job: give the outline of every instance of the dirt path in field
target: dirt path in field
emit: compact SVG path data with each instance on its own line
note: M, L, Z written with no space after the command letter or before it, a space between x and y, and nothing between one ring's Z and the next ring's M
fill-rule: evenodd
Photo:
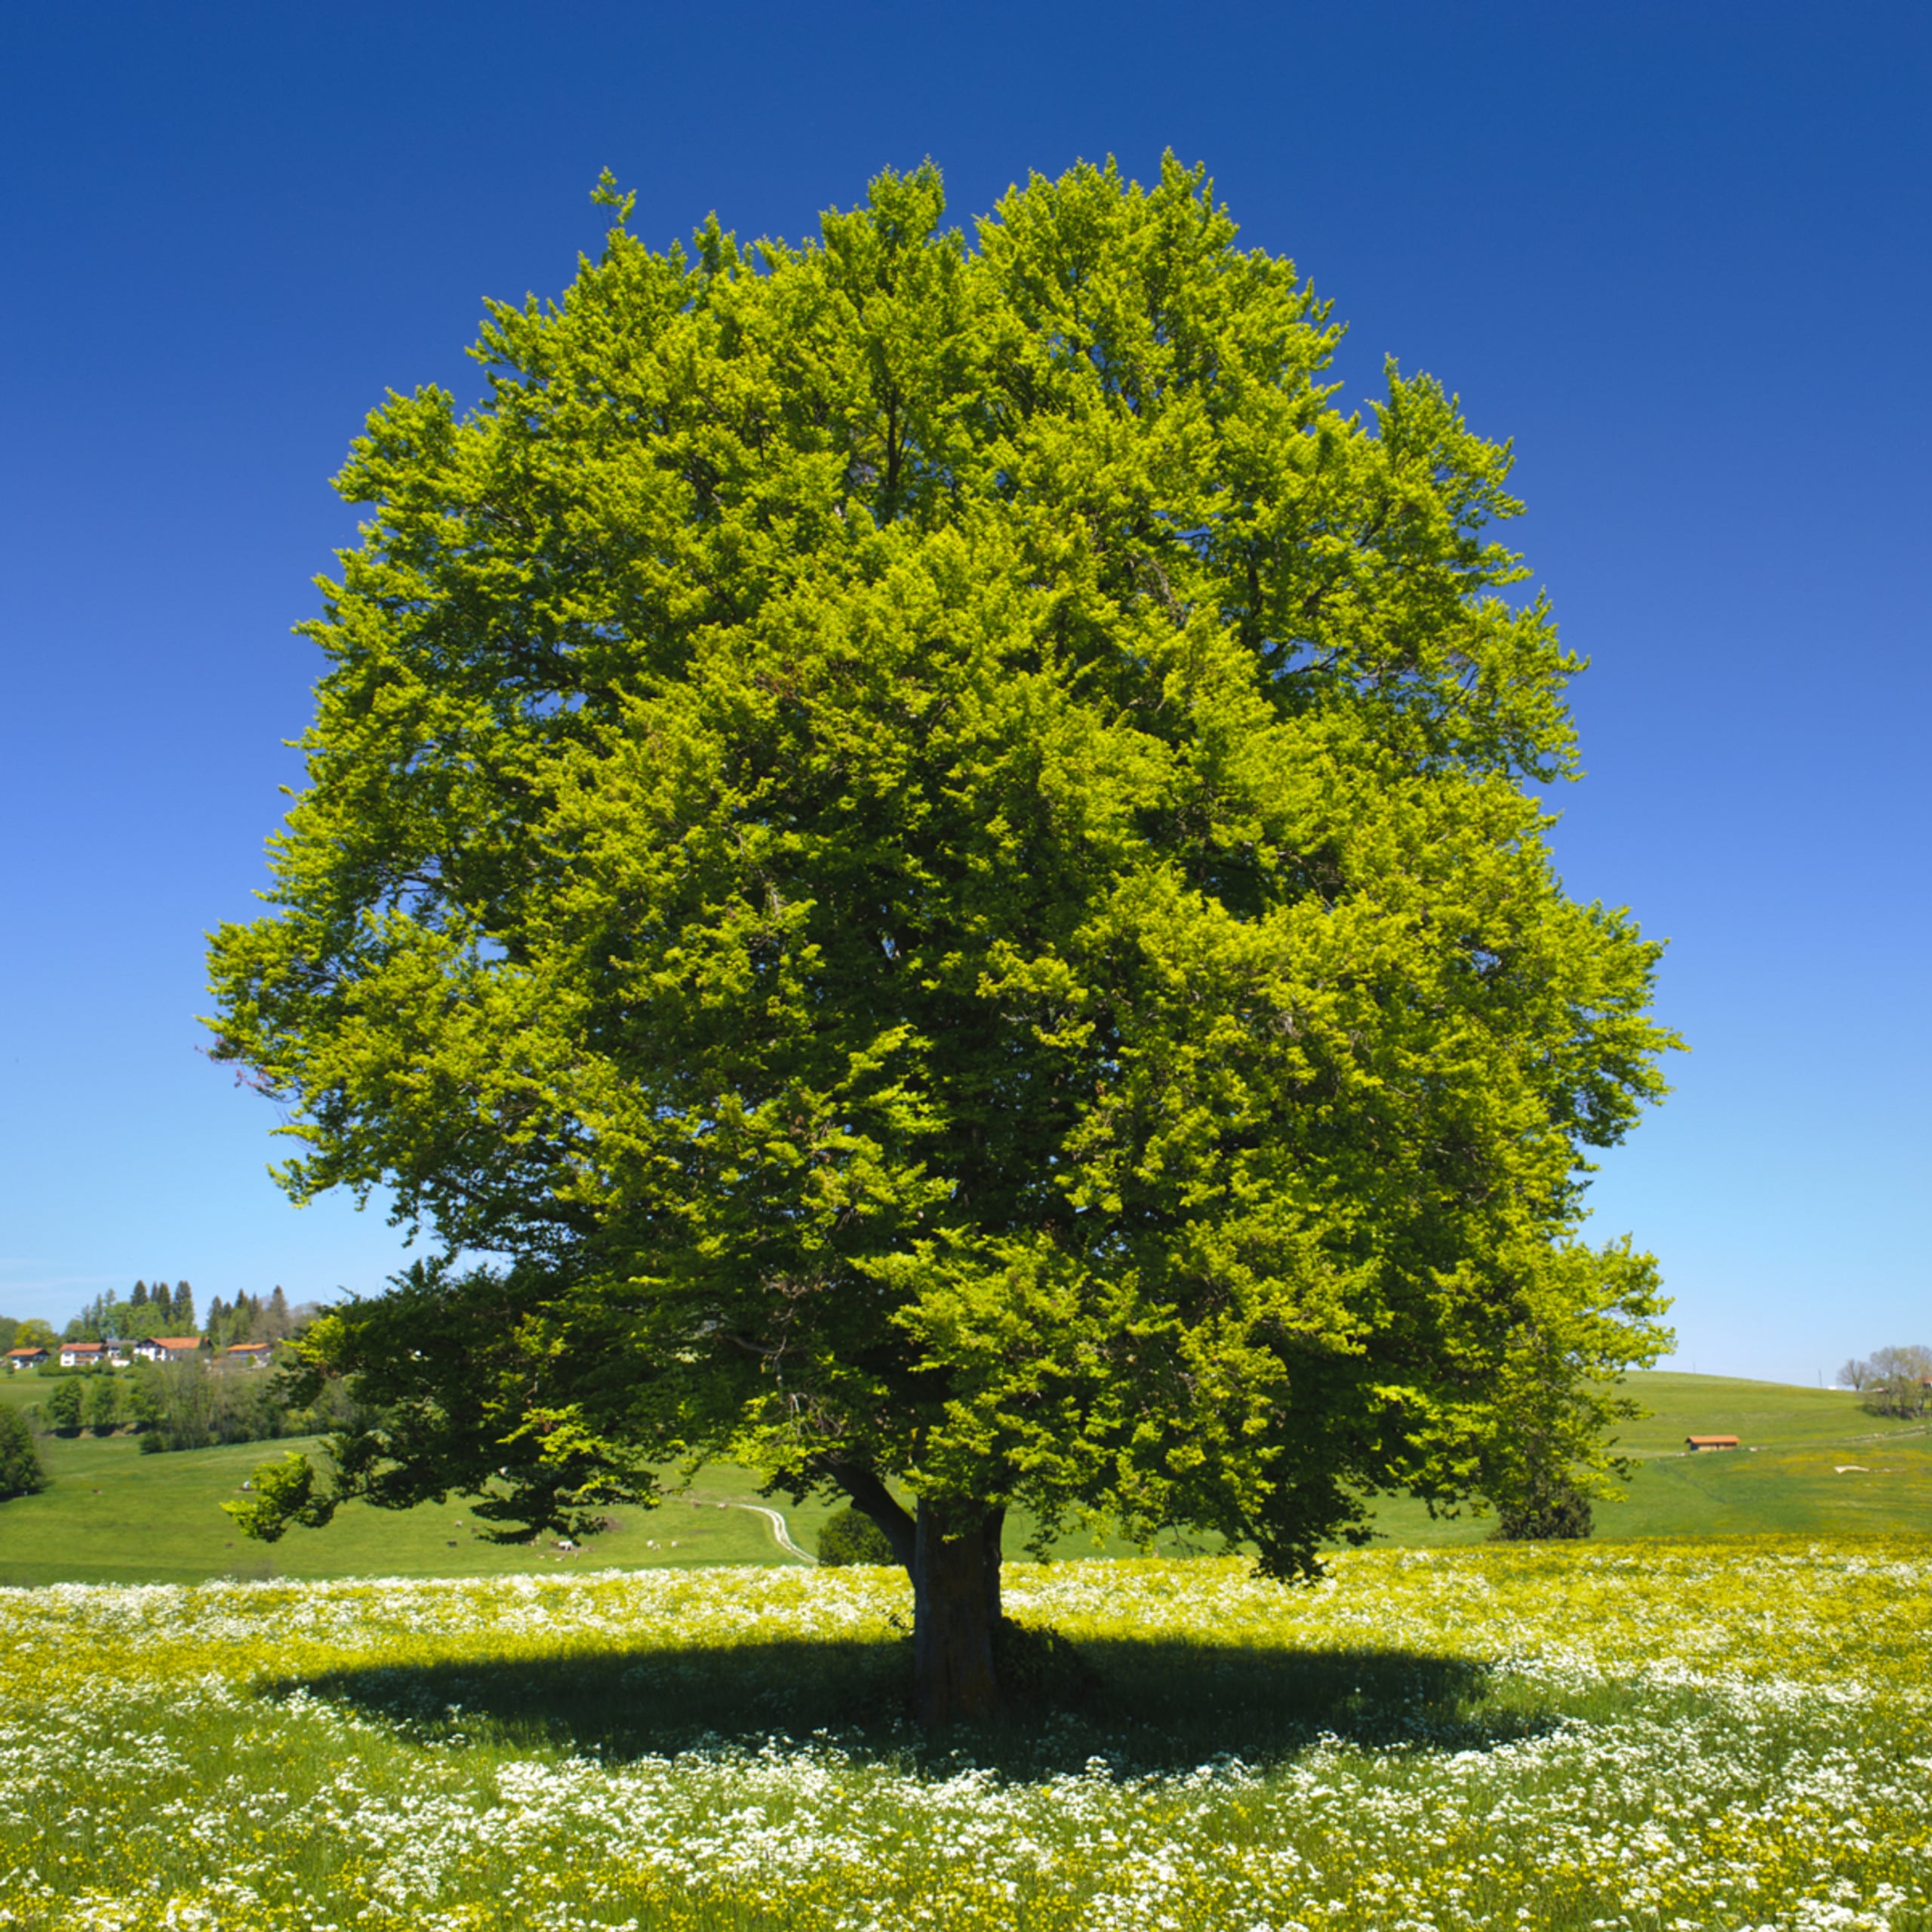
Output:
M776 1509L749 1503L733 1503L729 1506L745 1509L766 1518L772 1530L775 1539L782 1549L808 1563L816 1564L817 1558L792 1540L785 1516Z

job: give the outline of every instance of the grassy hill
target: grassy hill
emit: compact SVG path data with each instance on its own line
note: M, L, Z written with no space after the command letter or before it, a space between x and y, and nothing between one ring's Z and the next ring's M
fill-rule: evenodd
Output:
M707 1469L688 1491L653 1510L614 1510L612 1530L580 1551L562 1552L549 1542L526 1549L483 1540L465 1498L395 1512L352 1504L324 1531L293 1530L272 1546L242 1538L218 1506L239 1497L254 1469L290 1449L315 1450L310 1438L145 1455L132 1435L97 1438L41 1438L40 1452L52 1481L42 1493L0 1503L0 1586L61 1582L194 1582L217 1577L487 1576L593 1568L791 1562L768 1520L744 1506L771 1507L747 1472L723 1466ZM808 1550L833 1505L815 1501L795 1509L779 1499L792 1539ZM34 1376L0 1374L0 1400L25 1407L43 1400L53 1385ZM1066 1555L1136 1554L1124 1542L1078 1534L1060 1546ZM1029 1526L1015 1524L1008 1541L1017 1550ZM1163 1549L1185 1547L1169 1538Z
M1932 1432L1927 1426L1872 1417L1850 1392L1660 1372L1632 1377L1634 1391L1654 1414L1623 1429L1625 1449L1643 1460L1625 1498L1598 1509L1599 1536L1629 1537L1783 1533L1839 1535L1863 1531L1932 1530ZM1740 1453L1683 1454L1684 1435L1734 1433L1745 1446Z
M1601 1540L1769 1534L1832 1534L1932 1530L1932 1429L1871 1416L1853 1393L1721 1377L1654 1371L1629 1376L1629 1390L1651 1414L1619 1428L1617 1447L1638 1461L1634 1478L1617 1497L1595 1505L1595 1536ZM1493 1518L1431 1521L1420 1505L1392 1500L1377 1511L1377 1530L1398 1545L1444 1545L1480 1540L1491 1533ZM1737 1435L1741 1451L1686 1454L1684 1438L1692 1434Z
M0 1372L0 1402L25 1409L42 1401L53 1385L51 1380L44 1381L35 1373Z
M752 1478L735 1469L709 1469L689 1494L654 1511L614 1511L614 1530L580 1552L506 1548L482 1541L462 1499L399 1513L350 1506L325 1531L294 1531L272 1547L242 1540L220 1511L257 1464L296 1444L257 1444L144 1457L132 1436L42 1439L42 1455L54 1481L43 1494L0 1504L0 1583L186 1581L229 1574L317 1577L379 1574L477 1576L592 1567L787 1562L767 1521L738 1505L761 1503ZM1653 1414L1623 1429L1620 1446L1640 1463L1624 1495L1597 1507L1599 1539L1789 1533L1829 1534L1932 1529L1932 1431L1869 1417L1850 1394L1728 1378L1660 1372L1632 1376L1632 1390ZM1491 1531L1492 1518L1430 1519L1420 1505L1392 1500L1377 1510L1377 1531L1399 1546L1478 1541ZM1683 1455L1682 1438L1691 1433L1736 1433L1748 1447L1740 1454ZM32 1376L0 1376L0 1401L24 1406L44 1398L50 1385ZM793 1538L809 1549L829 1506L785 1508ZM1057 1546L1062 1555L1129 1554L1124 1543L1077 1534ZM1008 1546L1017 1551L1026 1526L1013 1525Z
M0 1584L85 1582L188 1582L223 1575L318 1577L377 1574L475 1576L536 1572L564 1567L788 1561L767 1521L731 1503L758 1501L752 1478L734 1469L712 1471L688 1498L654 1511L614 1512L616 1529L581 1552L562 1553L548 1544L525 1549L493 1544L478 1537L466 1500L398 1512L351 1505L324 1531L293 1531L272 1546L242 1539L218 1505L236 1499L255 1466L290 1448L315 1449L313 1440L236 1445L144 1456L132 1435L74 1438L42 1438L40 1451L52 1481L41 1494L0 1503ZM787 1512L793 1536L809 1549L826 1509Z
M1627 1453L1647 1457L1679 1455L1690 1434L1735 1434L1744 1444L1780 1450L1840 1443L1857 1439L1909 1436L1924 1426L1874 1417L1864 1411L1860 1398L1848 1391L1666 1371L1635 1373L1627 1378L1629 1388L1651 1414L1621 1427L1620 1446Z

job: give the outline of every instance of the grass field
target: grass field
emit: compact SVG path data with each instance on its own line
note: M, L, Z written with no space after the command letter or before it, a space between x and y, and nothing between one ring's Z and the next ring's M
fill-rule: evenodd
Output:
M1777 1532L1803 1534L1932 1530L1932 1435L1925 1425L1872 1417L1850 1394L1660 1373L1631 1379L1654 1417L1626 1429L1629 1451L1645 1458L1624 1498L1598 1511L1600 1534L1649 1537ZM1682 1436L1692 1432L1737 1434L1748 1447L1744 1454L1681 1454Z
M144 1457L133 1436L43 1439L42 1453L54 1481L40 1494L0 1504L0 1583L195 1582L220 1577L502 1576L581 1569L789 1562L767 1521L738 1504L766 1503L743 1471L718 1467L704 1472L689 1495L653 1512L614 1511L617 1528L577 1553L494 1546L478 1538L461 1499L398 1514L352 1506L324 1531L294 1531L272 1548L241 1540L220 1509L259 1463L292 1445L260 1444ZM1631 1378L1654 1416L1625 1429L1624 1447L1641 1461L1629 1490L1597 1508L1598 1538L1724 1534L1915 1531L1932 1527L1932 1433L1870 1417L1847 1393L1660 1372ZM1486 1517L1432 1520L1420 1505L1391 1500L1379 1509L1378 1529L1401 1547L1446 1547L1481 1541L1494 1525ZM1684 1435L1737 1433L1756 1453L1684 1457ZM795 1540L809 1550L829 1506L792 1506L780 1500ZM1059 1555L1133 1555L1126 1544L1080 1533L1062 1540ZM49 1386L32 1376L0 1377L0 1399L22 1405L43 1398ZM1016 1524L1008 1543L1017 1550L1026 1526Z
M0 1595L0 1925L30 1932L579 1932L896 1931L903 1927L1032 1932L1795 1932L1932 1925L1932 1720L1924 1660L1932 1633L1932 1561L1921 1539L1595 1544L1346 1553L1314 1590L1260 1583L1237 1559L1014 1565L1011 1607L1076 1639L1094 1678L1035 1694L1012 1724L922 1738L902 1723L907 1590L896 1572L746 1567L430 1580L29 1590Z
M1670 1372L1632 1374L1629 1388L1652 1414L1619 1429L1619 1447L1639 1461L1635 1478L1619 1496L1595 1505L1598 1539L1775 1534L1921 1533L1932 1529L1932 1429L1871 1416L1850 1392ZM1444 1546L1485 1537L1492 1524L1466 1517L1432 1523L1420 1505L1389 1501L1378 1512L1378 1527L1392 1541L1411 1546ZM1743 1451L1685 1455L1683 1440L1691 1434L1736 1434Z
M39 1447L51 1481L43 1492L0 1504L0 1583L19 1585L60 1582L195 1582L226 1575L318 1577L373 1574L477 1576L525 1574L563 1567L789 1561L761 1517L721 1504L758 1500L752 1478L734 1469L712 1472L686 1502L652 1512L619 1512L620 1528L583 1552L567 1556L548 1546L526 1549L491 1544L475 1535L467 1506L458 1499L400 1513L351 1505L324 1531L294 1531L271 1547L242 1539L219 1504L242 1497L241 1486L258 1465L291 1448L316 1449L313 1441L251 1444L143 1456L135 1436L42 1438ZM0 1378L0 1398L23 1406L43 1398L52 1383L17 1375ZM795 1512L793 1534L808 1547L825 1509Z
M1331 1580L1310 1591L1262 1583L1236 1558L1011 1562L1008 1607L1077 1641L1086 1673L1029 1689L1014 1721L927 1739L904 1723L909 1593L897 1571L812 1570L778 1548L746 1473L724 1469L575 1554L482 1543L460 1500L397 1514L360 1509L268 1548L238 1540L218 1508L275 1444L143 1457L131 1436L45 1441L53 1486L0 1506L0 1581L43 1587L0 1589L0 1927L26 1932L894 1932L902 1926L1025 1932L1932 1932L1932 1435L1872 1418L1841 1393L1659 1374L1632 1380L1654 1415L1625 1432L1638 1473L1587 1545L1496 1546L1482 1519L1431 1522L1414 1505L1384 1505L1385 1548L1337 1555ZM1745 1454L1684 1457L1689 1432L1738 1434ZM789 1510L792 1534L809 1547L824 1508ZM16 1377L0 1401L45 1395Z

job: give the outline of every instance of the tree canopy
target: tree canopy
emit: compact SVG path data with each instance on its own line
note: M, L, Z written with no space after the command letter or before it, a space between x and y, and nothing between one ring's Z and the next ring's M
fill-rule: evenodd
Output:
M134 1340L195 1331L192 1291L189 1282L181 1281L172 1292L165 1281L158 1281L151 1291L143 1279L137 1281L128 1300L122 1302L116 1291L110 1289L91 1300L66 1326L62 1339L70 1341Z
M451 1257L316 1324L306 1347L318 1370L356 1373L383 1424L340 1445L335 1491L400 1503L451 1487L485 1489L506 1534L585 1527L613 1497L651 1494L653 1466L731 1456L792 1491L842 1487L915 1571L929 1712L984 1704L1002 1510L1218 1532L1283 1577L1307 1574L1378 1488L1451 1500L1506 1477L1527 1416L1543 1458L1587 1465L1617 1369L1659 1351L1655 1270L1628 1245L1579 1243L1587 1162L1661 1092L1649 999L1657 950L1623 913L1571 900L1553 871L1538 788L1574 771L1565 682L1579 667L1494 525L1515 515L1508 447L1478 437L1438 383L1389 367L1371 414L1343 414L1327 373L1341 331L1289 261L1244 248L1203 174L1168 161L1151 189L1088 165L1011 189L968 238L946 226L938 173L885 174L808 244L742 246L712 218L689 247L654 252L616 222L558 304L492 305L477 348L488 394L466 413L438 388L389 398L337 480L369 518L306 632L328 659L266 915L214 936L218 1048L287 1108L291 1194L381 1189ZM328 1513L304 1475L257 1512L261 1531Z
M35 1492L45 1487L47 1481L29 1423L22 1411L11 1404L0 1404L0 1501Z
M1869 1359L1854 1358L1847 1361L1836 1377L1839 1384L1866 1395L1866 1406L1878 1413L1906 1416L1922 1414L1927 1407L1928 1392L1932 1392L1932 1350L1918 1345L1888 1346L1875 1350Z

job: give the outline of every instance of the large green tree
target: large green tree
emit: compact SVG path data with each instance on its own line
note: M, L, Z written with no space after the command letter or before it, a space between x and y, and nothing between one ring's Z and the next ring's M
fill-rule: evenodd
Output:
M1151 190L1089 165L1011 191L969 242L945 227L937 173L885 175L809 245L742 247L712 220L688 249L654 253L616 223L558 306L493 306L478 349L489 394L466 414L440 389L389 398L337 481L369 517L308 633L328 659L266 915L214 938L218 1046L290 1111L289 1192L383 1189L444 1248L505 1257L485 1268L432 1263L310 1331L315 1371L353 1374L383 1423L343 1441L328 1491L293 1466L254 1512L258 1533L325 1517L334 1497L485 1491L505 1534L585 1527L616 1496L651 1494L651 1466L730 1455L792 1492L837 1488L880 1524L914 1580L919 1708L934 1719L993 1702L1003 1512L1186 1525L1253 1546L1276 1576L1305 1575L1380 1488L1455 1499L1505 1463L1513 1402L1566 1418L1565 1454L1587 1463L1615 1371L1659 1346L1648 1259L1577 1243L1586 1150L1617 1141L1659 1087L1648 1001L1655 953L1623 914L1571 901L1552 871L1537 788L1571 771L1568 654L1493 525L1513 515L1508 449L1474 435L1441 386L1391 368L1370 420L1340 412L1325 374L1340 332L1287 260L1244 250L1202 176L1168 162Z

